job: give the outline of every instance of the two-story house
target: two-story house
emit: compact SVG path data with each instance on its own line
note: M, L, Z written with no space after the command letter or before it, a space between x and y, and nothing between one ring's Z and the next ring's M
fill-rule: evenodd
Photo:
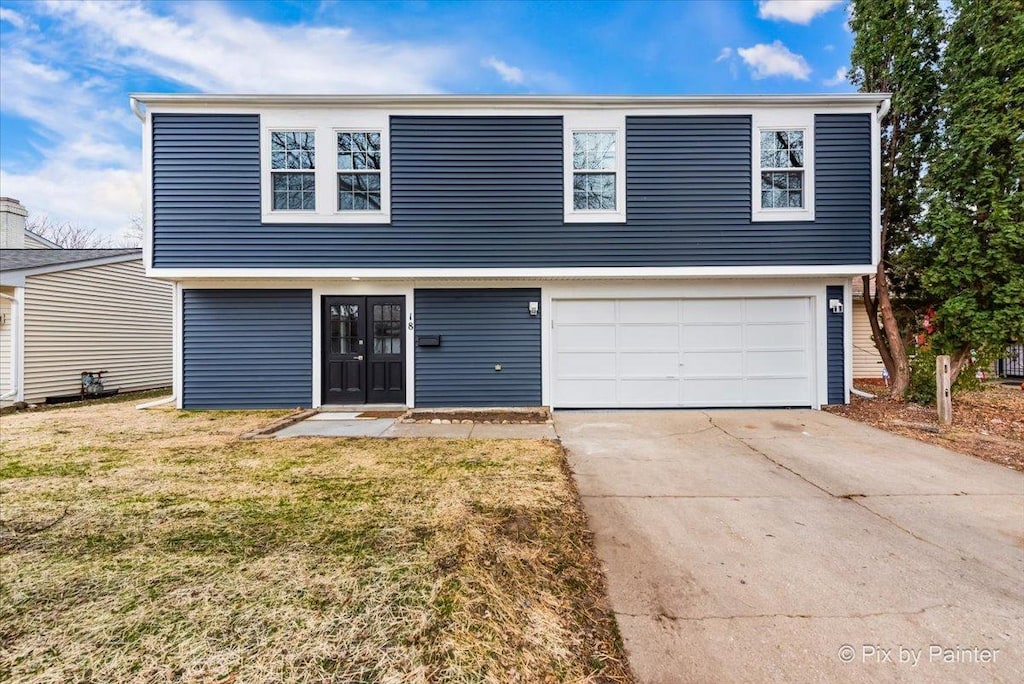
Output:
M688 407L764 406L811 407L847 401L851 384L851 276L875 272L879 232L879 117L889 105L885 95L665 97L478 96L242 96L149 94L133 96L132 107L144 123L143 157L150 192L144 255L148 275L175 283L174 391L179 405L190 409L385 403L413 406Z

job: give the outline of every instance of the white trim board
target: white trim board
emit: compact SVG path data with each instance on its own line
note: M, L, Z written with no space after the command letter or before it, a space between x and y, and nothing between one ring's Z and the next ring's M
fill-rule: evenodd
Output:
M363 280L430 279L495 279L506 278L529 279L605 279L670 278L727 278L846 277L875 273L875 266L871 264L856 265L756 266L635 267L544 267L522 268L350 268L149 268L146 274L152 277L176 280L245 278L258 279L352 279L354 283Z
M150 108L163 105L303 106L422 107L547 107L551 108L582 107L591 108L689 106L778 106L782 105L813 106L842 104L879 106L892 97L886 93L849 93L766 95L683 95L667 96L611 95L454 95L437 94L413 95L246 94L131 93L129 98Z

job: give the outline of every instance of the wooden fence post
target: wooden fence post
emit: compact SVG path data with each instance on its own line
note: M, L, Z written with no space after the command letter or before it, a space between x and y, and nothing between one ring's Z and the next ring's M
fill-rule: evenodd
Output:
M952 421L952 410L950 380L950 356L946 355L940 355L936 357L936 397L939 423L946 426L950 425Z

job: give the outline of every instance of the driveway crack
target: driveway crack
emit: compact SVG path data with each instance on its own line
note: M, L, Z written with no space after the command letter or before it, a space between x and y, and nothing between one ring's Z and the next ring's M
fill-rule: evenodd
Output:
M940 603L922 607L916 610L902 611L884 611L864 613L840 614L782 613L771 613L744 615L677 616L664 613L653 614L647 613L629 613L621 611L614 611L616 616L639 618L655 618L678 622L729 621L736 620L781 618L790 619L863 619L892 616L918 616L935 609L945 608L950 609L956 607L950 604Z

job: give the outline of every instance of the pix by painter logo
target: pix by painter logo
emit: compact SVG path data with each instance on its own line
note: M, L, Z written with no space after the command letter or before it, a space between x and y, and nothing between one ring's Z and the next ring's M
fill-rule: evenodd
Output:
M842 663L886 664L907 665L914 668L923 662L943 664L982 663L994 662L999 652L998 648L966 647L948 647L932 643L926 648L915 648L902 645L887 647L877 644L863 644L858 647L850 644L843 644L838 650L838 657Z

